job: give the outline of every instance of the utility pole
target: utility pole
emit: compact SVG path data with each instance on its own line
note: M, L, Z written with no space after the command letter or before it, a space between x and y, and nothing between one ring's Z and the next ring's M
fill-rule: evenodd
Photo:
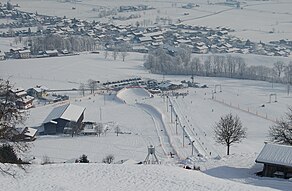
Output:
M168 113L168 96L166 96L166 101L167 111Z
M178 115L176 114L175 124L176 126L176 136L178 134L177 130L178 122Z
M102 123L102 108L100 106L100 120Z
M183 128L183 146L184 148L184 144L185 132L185 126L183 126L182 130Z
M173 105L171 103L170 105L171 109L170 107L171 111L171 123L173 123L173 119L172 114L173 110L172 112L173 109Z
M192 152L191 154L193 157L194 145L193 147L194 139L191 143L192 148Z

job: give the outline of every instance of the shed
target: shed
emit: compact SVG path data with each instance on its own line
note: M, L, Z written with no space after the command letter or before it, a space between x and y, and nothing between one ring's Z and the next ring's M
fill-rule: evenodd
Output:
M44 121L43 124L44 128L44 132L41 133L44 134L59 134L66 133L66 130L69 130L73 128L80 129L82 125L82 122L84 118L84 114L85 108L83 107L78 106L70 104L67 104L54 108ZM70 133L72 132L67 132Z
M283 145L275 144L265 144L262 150L255 161L256 163L260 163L264 164L264 167L262 172L261 173L262 176L272 177L276 177L291 178L292 176L292 146Z

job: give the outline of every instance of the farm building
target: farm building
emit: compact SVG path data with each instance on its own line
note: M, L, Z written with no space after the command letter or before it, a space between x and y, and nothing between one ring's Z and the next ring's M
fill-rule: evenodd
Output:
M28 127L25 127L21 128L16 128L17 133L15 133L15 136L18 137L20 136L21 140L26 141L34 141L36 138L37 129L32 128ZM19 140L18 138L17 140Z
M54 134L71 133L73 128L74 129L80 129L82 125L82 122L84 118L84 114L85 108L78 106L70 104L67 104L54 108L44 121L43 124L43 132L40 132L40 134L48 134L52 135Z
M270 177L274 177L291 178L292 176L292 146L283 145L271 144L265 144L262 150L258 156L255 162L259 163L263 163L264 165L263 171L260 174L263 176Z

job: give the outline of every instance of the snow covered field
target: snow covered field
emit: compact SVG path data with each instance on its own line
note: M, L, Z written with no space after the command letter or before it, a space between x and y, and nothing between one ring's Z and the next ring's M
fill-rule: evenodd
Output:
M48 191L65 190L74 190L78 191L85 190L91 191L98 190L118 191L123 190L139 190L144 191L148 190L171 191L180 190L184 191L188 190L213 191L227 191L231 190L248 191L271 191L276 189L265 187L252 183L253 185L242 184L209 176L197 171L191 171L181 168L170 166L144 165L125 164L119 165L91 164L59 164L55 165L33 166L28 171L28 175L20 171L19 178L15 180L10 177L1 177L1 181L0 183L1 189L8 191L19 190L28 190L33 191L44 190ZM275 182L274 187L287 184L284 181ZM270 180L266 179L261 182L269 184Z
M106 136L97 137L93 136L67 137L44 136L37 139L33 144L30 152L25 157L30 158L35 157L32 167L27 175L21 174L17 182L10 180L12 185L8 190L13 190L20 185L33 190L40 186L46 190L66 189L81 190L84 185L90 190L96 187L86 183L92 179L100 179L100 172L109 172L103 175L112 181L106 183L99 181L96 185L107 190L122 190L126 188L133 190L141 185L141 190L176 190L191 190L199 186L200 190L232 190L233 185L240 190L266 190L270 189L287 190L292 186L291 182L287 180L259 178L254 174L262 169L262 165L255 165L254 161L267 138L268 129L276 119L284 115L292 101L292 95L288 96L284 85L265 82L219 78L211 78L195 77L195 81L208 85L209 88L201 89L190 88L180 90L181 93L188 93L187 96L172 97L168 100L159 96L149 97L149 93L142 89L124 89L116 95L100 94L80 96L79 92L70 93L70 103L86 107L84 121L93 121L114 124ZM135 77L150 78L162 80L162 76L148 73L143 67L143 54L132 54L127 57L125 62L118 60L104 59L103 54L82 54L77 56L52 58L20 60L7 60L0 63L0 77L8 78L17 86L27 88L37 85L44 85L52 89L73 88L78 88L80 83L86 83L89 78L103 82L119 80ZM221 116L230 112L238 115L247 129L247 138L242 143L231 146L231 156L227 157L225 153L226 148L214 142L212 128ZM59 163L73 161L81 155L86 154L91 162L101 163L102 159L109 154L114 154L116 162L123 161L130 159L139 162L144 160L147 154L147 148L150 144L155 146L158 157L162 164L153 166L119 165L109 166L100 164L80 165L64 165L60 164L44 166L37 166L45 155L52 161ZM36 177L48 178L56 169L60 169L60 173L56 173L62 180L65 176L73 182L78 176L69 172L75 169L81 174L90 173L90 179L74 184L69 184L51 180L49 188L44 182L26 184ZM59 104L41 106L31 109L26 125L35 127L40 125L51 110ZM175 112L194 141L195 150L192 157L192 148L187 138L183 139L181 126L176 131L175 124L171 122L171 113L170 104L174 106L173 115ZM191 162L201 168L202 173L180 169L176 167ZM164 80L170 80L176 82L183 80L189 80L191 76L166 76ZM124 133L116 136L113 127L117 123ZM277 93L277 102L269 102L270 93ZM149 184L153 175L157 181L153 186ZM217 92L212 100L212 92L217 86ZM174 158L170 157L169 152L176 153ZM135 178L142 170L145 174ZM196 157L198 151L204 157ZM223 89L220 93L218 84ZM4 181L10 178L1 177ZM116 181L120 184L111 184ZM191 159L184 162L187 157ZM177 178L186 176L190 178ZM61 173L68 170L67 174Z

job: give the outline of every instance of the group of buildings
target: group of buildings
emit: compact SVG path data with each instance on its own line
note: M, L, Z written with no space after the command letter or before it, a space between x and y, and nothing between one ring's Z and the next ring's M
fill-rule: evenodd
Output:
M189 47L192 52L197 54L216 53L237 53L248 54L248 53L273 56L289 56L292 49L292 41L287 40L273 41L272 43L254 42L247 40L242 40L232 35L233 30L226 27L218 27L213 29L209 27L188 25L178 22L175 24L155 24L152 26L141 26L142 24L136 23L135 26L131 25L116 25L108 23L104 23L93 21L91 22L74 18L73 19L56 17L42 16L35 14L21 12L14 8L10 11L2 4L0 11L2 17L8 17L16 21L14 23L25 23L34 20L35 25L42 26L33 32L30 29L26 30L19 30L17 25L6 32L0 32L0 37L28 37L48 35L75 36L73 35L87 36L93 38L96 44L107 50L113 50L117 47L126 43L131 46L126 51L141 52L146 53L159 47L163 47L173 53L179 45L183 44ZM29 53L29 46L25 49L20 50L18 58L26 58ZM133 6L123 6L118 9L125 11L133 9ZM54 53L45 53L48 55L56 55L56 51L60 53L61 50L48 50ZM21 17L30 18L25 20ZM24 53L24 57L19 55ZM0 59L4 57L0 55ZM8 55L12 53L5 53Z

